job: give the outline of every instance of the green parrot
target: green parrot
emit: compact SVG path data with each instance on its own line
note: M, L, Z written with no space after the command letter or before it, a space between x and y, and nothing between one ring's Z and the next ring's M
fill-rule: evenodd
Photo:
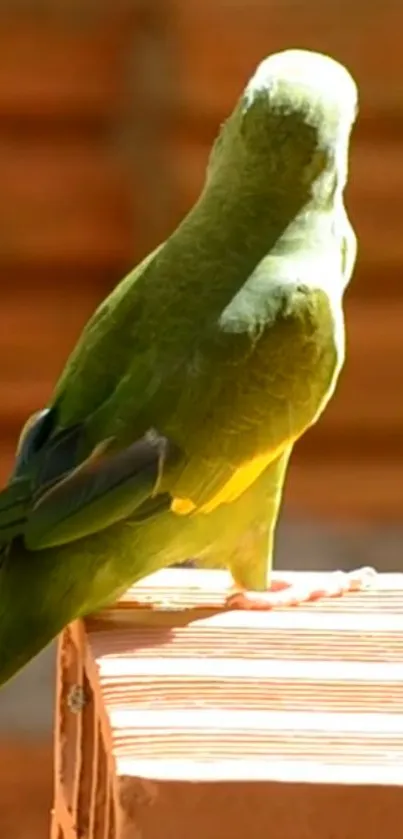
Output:
M154 571L194 556L198 563L229 568L236 588L227 597L232 607L265 608L311 598L314 592L270 587L273 543L287 466L294 443L320 416L333 393L344 358L343 293L353 271L357 243L342 201L347 178L349 140L357 109L357 87L346 69L328 56L302 50L289 50L270 56L260 64L213 145L201 196L173 234L115 288L90 319L64 370L47 407L29 419L19 441L13 475L0 496L0 685L11 677L71 621L114 602L132 584ZM351 585L338 580L337 591ZM353 585L362 585L358 574Z

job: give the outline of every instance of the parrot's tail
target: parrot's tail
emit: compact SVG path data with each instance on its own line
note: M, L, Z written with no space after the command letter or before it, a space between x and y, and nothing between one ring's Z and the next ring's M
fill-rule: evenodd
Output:
M0 546L0 687L12 678L42 650L48 645L68 621L70 613L63 612L63 603L53 601L52 587L46 584L46 570L57 568L56 557L50 552L46 559L44 580L42 564L25 548L22 537L17 537L7 545Z

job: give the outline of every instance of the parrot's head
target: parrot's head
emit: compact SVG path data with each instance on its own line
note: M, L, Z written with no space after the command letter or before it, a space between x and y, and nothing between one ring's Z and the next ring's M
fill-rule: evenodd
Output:
M261 63L247 85L233 113L223 126L212 153L209 166L209 179L225 169L227 182L229 169L233 169L234 177L243 172L247 175L250 188L262 189L266 183L269 194L275 191L277 196L301 188L321 204L332 201L337 193L342 194L347 178L350 134L358 111L358 95L356 83L344 66L328 56L305 50L293 49L271 55Z

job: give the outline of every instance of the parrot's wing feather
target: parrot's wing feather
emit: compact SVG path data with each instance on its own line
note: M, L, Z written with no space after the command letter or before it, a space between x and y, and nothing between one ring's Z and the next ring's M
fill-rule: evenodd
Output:
M56 418L54 409L45 409L35 413L29 417L22 430L18 442L12 480L20 476L25 474L27 466L31 463L36 454L40 451L47 441L54 428Z
M0 547L22 533L25 525L27 513L31 502L30 487L30 480L22 478L17 478L0 493Z
M83 427L80 425L54 432L56 420L56 408L50 408L34 413L24 425L18 442L14 469L7 486L0 494L0 545L7 543L19 535L23 535L28 515L34 499L53 483L73 470L78 462L79 445L82 439Z
M82 424L77 424L56 432L44 446L40 454L40 462L35 472L34 490L40 490L44 487L58 480L72 471L80 462L80 450L84 433L84 428Z
M34 490L52 482L71 471L79 462L80 445L82 441L84 428L82 423L55 431L57 419L57 409L53 407L36 413L30 417L22 430L18 444L14 469L11 481L30 473L34 476L32 480L32 486Z
M29 550L39 550L74 541L93 534L133 515L139 518L155 514L159 510L169 508L172 500L169 495L158 495L158 483L165 463L177 454L167 439L154 432L146 435L127 448L109 456L100 456L97 450L82 464L38 496L28 515L23 531L25 544Z

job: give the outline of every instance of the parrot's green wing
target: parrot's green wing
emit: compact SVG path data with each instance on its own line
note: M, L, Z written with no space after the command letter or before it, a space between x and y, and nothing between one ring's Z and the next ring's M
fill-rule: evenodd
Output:
M177 453L166 438L152 431L128 447L112 454L107 454L108 440L96 447L87 459L76 465L76 453L82 429L76 427L58 432L46 440L43 424L51 431L51 420L48 412L41 412L28 423L19 445L14 476L8 487L0 495L0 545L8 542L17 536L22 536L27 549L38 550L74 541L94 533L130 516L149 517L170 506L172 499L166 494L158 494L158 483L165 462L176 457ZM28 472L33 478L19 476Z
M30 510L24 530L24 543L29 550L38 550L68 543L93 534L129 517L142 516L144 505L153 497L155 502L153 506L147 505L148 517L169 507L172 500L168 494L158 495L158 483L164 463L171 453L168 440L156 434L152 434L111 456L100 456L97 451L80 466L39 496L38 500Z
M42 492L58 479L69 472L77 463L77 450L80 442L81 428L77 426L56 432L56 410L46 409L32 415L23 427L17 447L14 469L8 485L0 494L0 544L6 543L24 532L29 511L35 501L35 496Z
M10 542L16 537L22 534L26 521L27 512L30 501L30 479L16 478L0 494L0 548L4 545Z
M139 328L142 324L147 327L147 319L144 315L144 287L155 272L155 261L158 254L164 247L164 242L140 262L112 291L96 310L85 326L79 339L71 354L57 383L50 404L57 405L61 423L68 427L84 421L105 403L107 403L121 380L127 372L128 354L128 346L130 350L130 356L138 357L145 353L150 353L150 326L142 332ZM147 378L138 382L138 394L142 392L147 383ZM150 374L145 364L144 375Z

